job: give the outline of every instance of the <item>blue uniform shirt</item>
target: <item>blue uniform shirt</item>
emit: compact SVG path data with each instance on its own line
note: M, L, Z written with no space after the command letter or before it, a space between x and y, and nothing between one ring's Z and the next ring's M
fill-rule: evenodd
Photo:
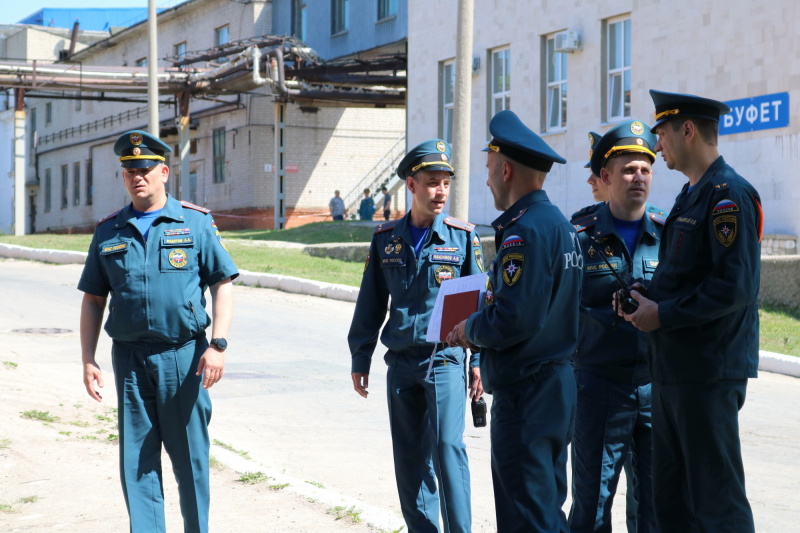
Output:
M574 353L578 332L578 318L583 262L574 229L559 210L549 200L544 190L538 190L525 195L493 222L496 232L497 255L489 267L485 307L467 320L466 339L481 348L481 376L486 390L505 388L537 372L542 363L567 360Z
M78 287L81 291L101 297L111 295L105 330L112 339L123 342L146 342L162 344L181 344L201 334L211 323L205 308L204 289L229 277L236 278L238 272L229 254L222 245L213 219L206 209L180 202L169 196L160 216L152 223L146 240L139 231L131 204L100 222L96 228Z
M648 291L648 297L657 302L661 327L650 334L653 350L653 381L668 383L757 377L759 334L758 304L757 299L760 282L760 242L763 220L760 198L756 190L719 157L707 170L690 193L686 184L666 220L660 245L659 263Z
M620 288L618 282L601 256L603 254L627 286L638 280L647 287L658 264L658 254L661 232L667 214L648 203L635 240L636 245L632 254L616 227L615 222L608 205L603 205L597 210L572 220L579 237L584 263L583 289L580 308L580 328L579 341L573 360L574 366L617 382L642 385L650 382L649 359L649 341L646 333L639 331L615 312L611 304L613 294Z
M392 351L397 352L412 348L424 347L429 354L433 349L433 344L426 341L427 330L440 285L445 280L483 272L481 243L473 225L441 214L436 216L418 257L413 252L414 241L411 232L410 213L397 221L379 225L374 233L367 259L348 340L352 357L352 373L369 373L372 358L385 317L390 295L391 303L388 321L380 336L380 341ZM480 360L474 353L470 365L477 366ZM446 349L463 353L462 348L450 347Z

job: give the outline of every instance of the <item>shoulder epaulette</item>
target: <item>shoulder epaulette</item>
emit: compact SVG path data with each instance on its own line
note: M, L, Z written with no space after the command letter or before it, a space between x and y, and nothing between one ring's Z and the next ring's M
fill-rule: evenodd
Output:
M475 228L475 224L452 217L449 216L444 219L444 223L452 227L463 230L468 232L472 232Z
M384 232L392 229L396 226L398 221L394 220L396 221L392 221L380 224L374 228L374 234L376 234Z
M195 204L186 201L182 201L180 202L182 206L182 207L191 209L207 214L211 212L211 210L207 208L199 206Z
M665 223L665 219L663 215L663 213L650 213L650 218L655 222L663 226Z
M577 219L573 219L571 222L575 228L576 232L580 233L593 226L597 219L595 211Z
M597 211L600 207L604 205L604 201L599 203L593 204L582 208L571 215L570 220L571 223L575 224L578 219L583 217L589 214L592 214Z
M108 220L115 217L122 209L120 209L102 218L97 221L97 225L99 225Z

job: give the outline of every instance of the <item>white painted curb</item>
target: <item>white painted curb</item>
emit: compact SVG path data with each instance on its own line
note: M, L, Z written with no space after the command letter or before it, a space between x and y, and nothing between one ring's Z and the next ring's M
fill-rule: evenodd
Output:
M42 261L43 262L65 264L84 264L88 254L84 252L67 251L44 249L37 249L8 244L0 243L0 256L14 258Z
M800 377L800 357L791 356L765 351L759 351L759 370L782 374L795 377Z

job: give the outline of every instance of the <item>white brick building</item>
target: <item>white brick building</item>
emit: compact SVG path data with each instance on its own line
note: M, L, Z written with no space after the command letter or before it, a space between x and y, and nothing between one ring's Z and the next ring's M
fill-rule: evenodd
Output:
M485 155L480 152L488 140L488 119L506 104L568 161L568 165L555 165L544 186L550 197L567 215L593 201L585 181L589 131L605 132L616 123L629 117L653 123L653 108L649 88L700 95L725 101L787 93L788 104L780 109L782 120L788 118L788 126L720 136L720 152L737 171L754 184L762 196L767 233L800 235L799 184L800 148L800 3L790 0L756 3L740 0L675 0L668 2L629 0L538 2L489 0L475 3L473 54L481 63L473 77L472 96L470 221L486 224L498 216L486 184ZM431 17L425 1L409 0L409 77L407 105L409 146L431 136L446 135L452 106L447 80L451 78L455 47L457 0L442 0L436 11L454 16ZM654 166L651 202L669 210L686 178L668 169L660 159ZM548 43L554 44L555 33L572 30L580 37L580 48L572 53L548 53ZM763 115L760 102L754 104L762 127L769 127L777 116ZM565 107L548 105L548 93L556 103L565 102ZM776 110L767 103L766 112Z
M117 94L113 97L138 98L140 103L94 100L28 100L28 123L26 135L38 138L35 152L28 158L27 175L36 203L35 227L29 226L27 231L77 231L92 228L93 222L129 201L112 147L119 134L130 129L147 129L148 115L144 95ZM214 211L220 228L247 227L272 227L274 196L272 167L275 163L273 94L267 87L241 95L221 95L190 101L191 135L190 175L181 177L181 198L206 206ZM344 196L353 193L378 160L405 136L405 117L403 108L331 107L288 104L285 116L285 189L288 225L324 219L316 214L326 214L334 189L340 189ZM167 58L214 48L226 43L272 34L272 1L191 0L158 15L158 57ZM142 23L117 33L71 57L88 70L93 66L144 66L147 58L147 23ZM177 147L176 108L173 103L160 107L161 135L164 141ZM175 151L169 161L173 178L178 178L179 164ZM404 198L395 196L395 209L404 210ZM174 195L177 179L171 179L167 190ZM161 94L161 102L174 102L173 95ZM165 58L158 66L170 66Z

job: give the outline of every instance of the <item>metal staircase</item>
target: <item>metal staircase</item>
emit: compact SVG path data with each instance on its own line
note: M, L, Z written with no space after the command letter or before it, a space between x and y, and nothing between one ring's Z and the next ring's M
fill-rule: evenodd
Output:
M363 190L368 188L371 192L371 196L376 205L376 213L381 214L381 208L384 195L380 192L381 187L386 187L389 193L393 193L404 181L396 175L395 170L399 162L405 155L405 142L406 138L404 134L396 140L394 144L364 176L343 196L349 219L358 219L358 208L363 197Z

